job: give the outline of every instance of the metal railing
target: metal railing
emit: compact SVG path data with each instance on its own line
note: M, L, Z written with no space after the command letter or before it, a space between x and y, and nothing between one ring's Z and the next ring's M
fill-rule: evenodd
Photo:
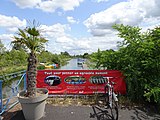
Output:
M14 81L10 79L8 80L9 82L13 82L16 84L12 85L14 84L11 85L8 85L3 88L2 85L5 80L0 80L0 120L1 120L1 118L2 114L10 109L14 106L19 102L17 96L18 93L22 90L26 90L26 74L24 70L22 75L22 70L21 72L20 70L20 72L14 73L8 75L9 77L10 78L11 78L11 76L15 77L16 76L14 75L19 76L20 73L22 76L21 77L19 80ZM9 91L9 95L4 95L6 94L6 90L3 89L7 89ZM6 74L5 76L7 76Z
M22 71L20 71L8 74L2 75L0 76L0 80L10 80L14 78L22 76L26 71L24 70Z

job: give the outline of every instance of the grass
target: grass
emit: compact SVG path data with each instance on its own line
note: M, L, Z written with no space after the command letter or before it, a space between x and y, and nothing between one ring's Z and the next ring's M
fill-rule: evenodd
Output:
M81 96L77 95L69 96L66 95L62 96L55 96L47 99L47 104L51 104L55 106L67 106L74 105L78 106L87 105L91 105L95 104L95 96L91 96L83 95Z

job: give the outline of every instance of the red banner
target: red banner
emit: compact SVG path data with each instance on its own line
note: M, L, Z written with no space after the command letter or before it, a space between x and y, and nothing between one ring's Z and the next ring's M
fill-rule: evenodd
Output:
M115 92L118 93L122 94L126 94L126 85L124 81L124 77L120 71L114 70L39 70L37 74L37 87L40 88L46 88L49 90L49 94L89 94L100 93L104 93L104 87L108 80L114 82L115 82L114 89Z

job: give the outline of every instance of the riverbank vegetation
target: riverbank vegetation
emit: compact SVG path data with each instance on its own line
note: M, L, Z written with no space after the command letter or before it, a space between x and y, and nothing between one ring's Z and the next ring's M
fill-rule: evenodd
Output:
M28 56L24 50L20 48L18 50L14 45L11 51L7 50L6 49L0 39L0 76L1 76L12 73L24 70L28 69L27 68L27 60ZM58 64L59 68L60 67L64 65L68 63L66 62L71 59L71 56L66 52L62 52L59 54L54 54L48 51L42 51L42 52L38 54L38 59L39 59L38 63L42 63L49 64ZM42 66L39 64L38 67L38 68L42 69L43 68L44 70L44 66Z
M137 27L128 26L122 25L114 25L113 28L118 31L118 36L123 39L122 40L122 41L118 43L118 50L114 51L114 50L98 51L90 55L90 59L91 63L96 63L91 65L98 69L101 68L110 69L114 69L122 71L125 76L125 78L127 85L127 96L129 100L138 102L147 101L150 103L155 103L160 106L160 27L157 27L153 29L148 30L145 32L141 32L141 28Z

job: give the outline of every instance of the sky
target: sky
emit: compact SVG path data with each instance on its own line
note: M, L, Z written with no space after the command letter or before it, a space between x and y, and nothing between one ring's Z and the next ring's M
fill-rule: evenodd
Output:
M117 31L112 28L112 25L117 24L121 24L133 26L139 26L144 31L151 29L159 25L160 25L160 0L0 0L0 39L7 49L11 49L11 41L13 41L13 38L17 33L18 28L24 29L25 27L29 25L30 21L36 20L36 22L40 24L38 29L40 30L42 35L48 40L48 42L45 49L53 53L58 53L66 51L72 55L76 55L95 52L99 49L102 50L112 49L117 50L117 41L122 41L122 39L117 36Z

